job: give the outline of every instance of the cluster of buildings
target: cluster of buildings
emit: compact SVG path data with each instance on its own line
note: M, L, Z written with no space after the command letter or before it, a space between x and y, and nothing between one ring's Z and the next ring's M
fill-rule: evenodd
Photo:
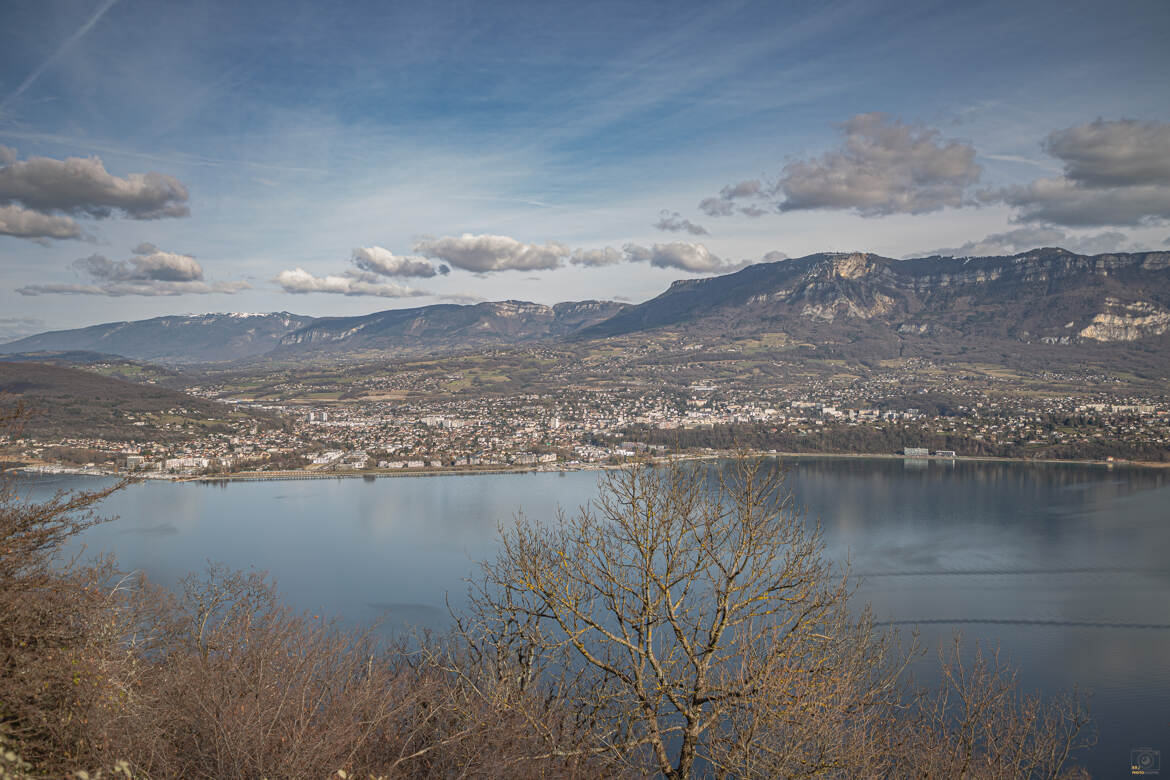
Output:
M704 380L682 386L639 384L617 389L572 387L508 396L410 393L406 396L251 404L288 420L283 427L264 428L243 422L232 432L198 433L181 444L136 445L78 436L48 442L23 439L0 444L10 455L51 464L169 476L267 470L351 471L513 467L564 468L611 462L668 449L638 439L638 431L681 431L729 426L760 426L769 431L802 434L869 426L879 430L899 426L960 441L1046 446L1087 444L1102 440L1123 441L1153 451L1170 452L1170 396L1147 397L1126 395L1106 383L1074 396L1014 392L1010 383L933 371L918 375L913 383L893 374L877 374L851 383L810 376L787 388L759 388ZM946 449L927 453L937 457L952 457L957 453ZM423 374L415 378L430 383L435 377ZM903 452L899 443L890 454Z

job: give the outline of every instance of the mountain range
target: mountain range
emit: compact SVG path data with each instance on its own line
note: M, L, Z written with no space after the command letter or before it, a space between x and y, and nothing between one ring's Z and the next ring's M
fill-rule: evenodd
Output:
M724 276L676 281L659 296L638 305L601 301L566 302L550 306L517 301L436 305L348 317L315 318L287 313L173 316L43 333L0 345L0 353L83 350L170 364L223 362L262 357L285 359L321 355L420 355L496 345L621 337L681 332L695 338L747 337L763 333L783 333L797 343L862 345L878 355L899 353L906 345L980 343L1117 344L1159 344L1170 339L1170 252L1083 255L1046 247L1012 256L897 260L866 253L828 253L753 265Z

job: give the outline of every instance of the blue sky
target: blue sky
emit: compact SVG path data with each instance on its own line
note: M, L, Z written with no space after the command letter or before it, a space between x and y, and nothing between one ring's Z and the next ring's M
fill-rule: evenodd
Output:
M1170 80L1170 4L1165 2L523 3L144 2L140 0L8 0L0 9L0 336L170 313L289 310L314 315L352 314L439 302L513 298L543 302L588 298L647 299L676 278L722 272L762 259L855 249L902 257L931 252L1008 253L1051 243L1091 252L1166 248L1170 239Z

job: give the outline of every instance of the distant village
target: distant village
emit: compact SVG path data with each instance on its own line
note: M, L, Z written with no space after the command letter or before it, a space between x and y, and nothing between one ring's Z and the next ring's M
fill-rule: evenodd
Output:
M7 443L8 458L19 457L40 470L131 474L162 479L294 472L320 475L398 473L442 470L587 468L620 463L631 458L695 450L696 433L737 426L779 437L822 436L820 440L850 442L862 431L915 431L917 436L1037 449L1055 446L1088 446L1101 441L1119 440L1154 451L1170 452L1170 401L1100 393L1100 397L1004 399L968 389L964 403L947 408L891 407L878 402L890 389L879 386L840 388L812 383L803 393L767 393L698 383L682 389L606 391L570 390L514 396L417 402L387 400L281 404L234 401L238 408L250 407L281 416L289 424L271 429L244 425L229 433L209 433L175 445L130 443L77 436L48 441L17 439ZM959 449L892 445L883 454L915 458L964 456ZM921 395L930 399L932 388L922 388ZM848 454L845 446L826 450Z

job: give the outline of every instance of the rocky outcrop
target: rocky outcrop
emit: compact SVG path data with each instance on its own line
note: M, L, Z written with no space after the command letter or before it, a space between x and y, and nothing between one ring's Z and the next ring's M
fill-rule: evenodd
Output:
M1048 247L1007 257L954 258L936 257L900 260L863 253L822 254L748 267L732 275L676 283L659 296L584 332L586 336L615 335L656 328L685 326L692 334L705 329L752 331L773 330L813 338L827 325L849 330L853 338L954 338L975 337L1060 344L1078 341L1129 341L1166 334L1164 312L1170 309L1170 253L1158 252L1086 256Z
M1144 338L1163 334L1170 330L1170 311L1146 301L1138 301L1126 304L1110 297L1106 302L1107 310L1096 314L1088 325L1077 332L1080 337L1099 341L1134 341Z

